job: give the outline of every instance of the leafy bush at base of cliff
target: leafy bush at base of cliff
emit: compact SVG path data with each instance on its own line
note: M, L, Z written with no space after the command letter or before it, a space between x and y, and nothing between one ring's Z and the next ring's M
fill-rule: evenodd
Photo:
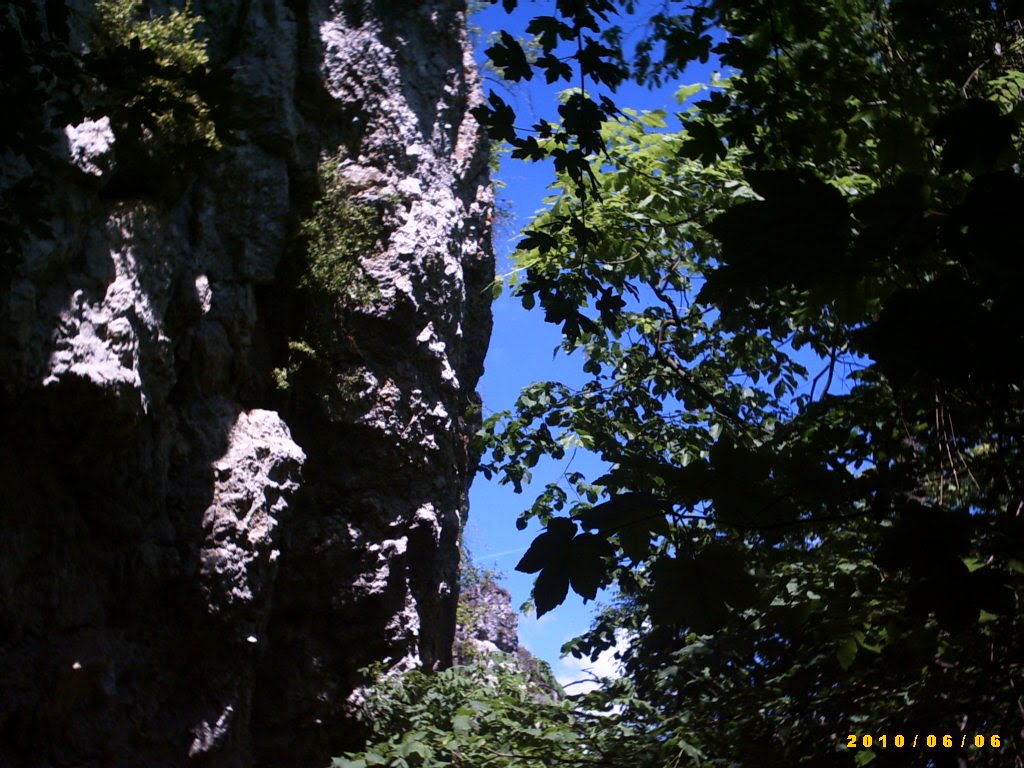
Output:
M358 716L371 733L365 750L333 759L331 768L368 768L376 765L391 768L476 768L480 766L499 768L560 765L569 768L667 768L699 755L687 744L678 739L631 695L628 686L613 684L600 691L558 699L528 679L510 658L497 653L488 666L459 666L437 673L413 672L378 679Z

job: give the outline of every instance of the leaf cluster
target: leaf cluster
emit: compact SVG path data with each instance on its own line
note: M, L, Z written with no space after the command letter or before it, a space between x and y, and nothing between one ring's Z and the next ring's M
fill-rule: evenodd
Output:
M91 50L84 63L101 80L97 109L109 111L117 137L123 141L145 141L147 134L166 150L215 150L221 146L210 107L202 94L208 59L205 42L200 38L198 28L203 20L186 5L183 10L175 8L166 16L142 17L143 7L139 0L101 0L95 4L96 20Z
M481 666L458 666L438 673L408 672L400 676L379 678L358 715L370 731L365 749L333 759L332 768L367 768L371 766L406 768L547 766L625 768L659 768L677 763L681 756L698 754L689 744L667 737L649 709L627 688L570 698L539 687L507 659L496 658Z
M536 516L546 527L519 567L539 574L533 595L539 611L553 609L573 589L587 598L591 586L614 585L619 599L570 650L592 656L614 644L617 630L634 639L624 658L630 678L649 703L716 765L855 764L836 733L916 727L1019 732L1019 717L1008 712L1024 692L1019 619L1024 583L1022 400L1021 232L1015 214L1024 202L1021 81L1024 14L1021 5L852 1L829 8L801 0L743 3L720 0L655 13L634 62L633 74L648 82L675 78L689 62L716 56L728 78L680 90L686 111L639 114L581 93L574 112L594 119L559 122L533 150L509 107L498 120L500 134L529 157L556 159L555 193L519 243L517 296L562 329L565 350L579 352L591 380L576 390L554 383L533 384L510 412L490 419L480 437L486 472L521 489L531 465L573 446L594 452L606 465L600 478L570 472L543 491L518 524ZM979 766L1024 756L1024 745L1011 736L1000 755L974 755ZM586 167L557 165L556 149L579 148ZM858 761L915 760L928 757L863 752ZM614 60L621 31L610 25L603 36Z

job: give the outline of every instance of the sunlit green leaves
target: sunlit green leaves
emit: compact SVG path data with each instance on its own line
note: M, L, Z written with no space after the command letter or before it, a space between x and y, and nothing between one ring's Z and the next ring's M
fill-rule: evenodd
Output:
M840 641L836 650L836 657L840 666L844 670L849 669L856 657L858 649L857 641L851 636Z
M142 4L133 0L102 0L94 5L98 18L86 64L101 83L95 95L96 106L109 111L114 131L122 141L152 140L161 151L182 153L215 150L221 147L211 107L202 91L212 83L205 73L209 58L205 43L198 31L203 19L191 11L174 9L168 15L145 18Z
M432 674L417 671L376 679L357 715L370 733L364 749L333 759L332 768L368 768L373 765L394 768L466 768L472 766L515 768L525 765L561 765L571 768L625 768L666 766L679 754L699 755L698 750L670 730L656 712L645 706L627 684L579 696L568 696L544 669L527 675L513 660L496 653L478 667L457 667Z

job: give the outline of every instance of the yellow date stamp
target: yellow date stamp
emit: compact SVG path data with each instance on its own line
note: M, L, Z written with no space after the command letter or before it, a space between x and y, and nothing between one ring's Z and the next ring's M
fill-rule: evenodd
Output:
M999 734L969 733L908 733L874 734L847 734L845 746L849 749L947 749L968 749L997 748L1001 747L1001 738Z

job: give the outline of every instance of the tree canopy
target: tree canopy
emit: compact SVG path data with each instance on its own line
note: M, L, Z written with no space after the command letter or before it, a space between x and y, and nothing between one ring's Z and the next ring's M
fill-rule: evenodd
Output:
M477 115L516 158L554 160L556 194L519 243L517 296L562 328L565 350L577 352L589 380L579 389L548 381L524 389L513 411L492 417L481 436L485 472L520 488L537 461L581 447L599 455L609 468L601 478L572 473L544 489L519 523L537 517L546 527L517 567L537 576L533 596L539 614L556 608L571 590L590 600L601 586L615 585L617 600L569 650L596 655L626 630L625 671L642 696L709 765L891 764L896 765L1022 765L1024 693L1020 600L1024 586L1024 457L1022 451L1024 360L1024 241L1021 161L1024 73L1024 4L854 0L826 4L795 0L658 3L637 46L625 51L623 21L643 4L605 0L557 0L556 13L531 20L532 46L501 33L487 53L510 82L539 77L569 85L551 119L522 126L513 107L494 91ZM626 77L645 83L676 82L689 62L711 57L719 62L724 78L680 90L689 106L677 116L633 112L613 94Z

